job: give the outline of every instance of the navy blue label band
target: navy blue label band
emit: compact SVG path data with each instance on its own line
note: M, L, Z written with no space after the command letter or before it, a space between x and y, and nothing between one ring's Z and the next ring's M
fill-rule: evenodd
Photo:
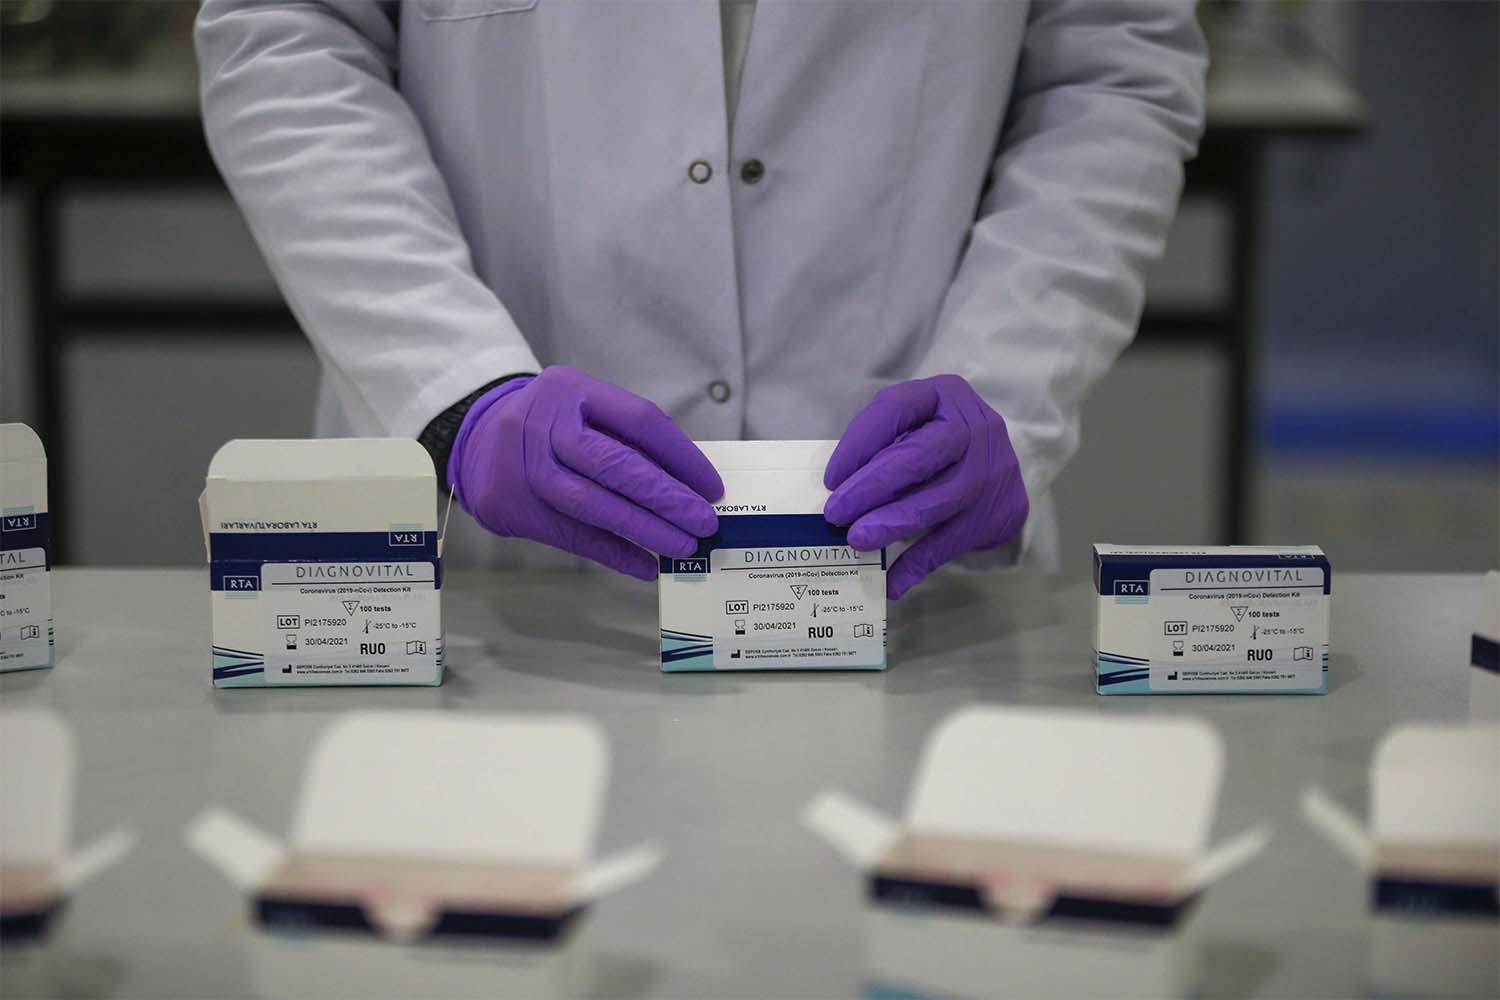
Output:
M1037 921L1070 920L1131 924L1139 926L1165 929L1173 927L1198 898L1197 894L1170 901L1156 902L1065 894L1057 897ZM877 873L870 880L868 890L871 899L883 905L966 911L997 917L1002 915L992 907L976 885L964 882L948 882L919 878Z
M244 560L263 562L403 560L433 560L437 558L437 533L433 531L406 531L394 529L389 531L357 532L211 533L209 548L211 561Z
M1471 644L1471 665L1495 673L1500 673L1500 642L1474 633Z
M1149 581L1151 571L1158 569L1242 569L1270 571L1262 581L1234 581L1238 589L1265 589L1296 584L1295 570L1322 569L1321 586L1325 594L1331 594L1331 566L1326 556L1304 556L1293 554L1282 557L1260 554L1228 555L1120 555L1095 553L1093 563L1093 577L1096 593L1106 596L1116 594L1116 582ZM1318 586L1312 582L1305 582L1302 586ZM1310 574L1304 572L1302 577L1305 581Z
M0 515L0 551L13 551L40 547L48 551L48 568L50 568L50 518L47 512Z
M433 563L433 576L430 582L425 572L416 577L374 573L342 580L331 578L308 582L393 583L412 582L441 584L441 568L437 555L437 533L430 531L406 531L395 529L383 532L213 533L210 537L210 586L213 591L252 592L260 590L261 568L269 563Z
M1415 915L1426 914L1458 914L1495 917L1500 915L1500 896L1495 882L1479 883L1450 882L1384 876L1376 878L1373 890L1375 909Z
M429 938L460 938L467 937L549 942L560 938L583 911L583 906L575 905L554 911L494 912L475 911L444 907L435 923L425 936ZM301 934L311 927L323 930L373 934L378 933L360 904L340 901L318 902L266 892L255 898L255 914L261 924L272 929L284 929Z
M716 549L802 547L848 547L847 528L830 524L822 514L721 514L718 519L719 530L713 535L700 541L697 549L690 559L701 561L701 572L708 572L708 555ZM681 564L687 561L659 556L659 570L663 573L680 573L690 571ZM878 566L885 567L885 553L883 549L878 556ZM877 564L877 554L869 553L868 564ZM769 564L765 568L800 568L795 566L776 566Z
M277 586L314 587L347 584L373 585L432 584L435 589L441 589L442 581L441 564L436 560L415 556L409 559L292 559L215 561L210 564L210 590L237 593L255 593L262 589L262 570L265 564L343 562L368 567L369 571L344 575L309 575L304 579L271 584ZM431 572L421 567L410 567L410 563L431 564Z

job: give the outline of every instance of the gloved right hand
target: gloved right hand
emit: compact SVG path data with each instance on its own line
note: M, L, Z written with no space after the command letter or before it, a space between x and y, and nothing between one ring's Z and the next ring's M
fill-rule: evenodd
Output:
M570 367L546 367L537 377L511 379L485 394L469 409L454 440L447 471L457 502L487 529L499 536L527 538L580 555L645 581L657 577L657 554L681 558L696 552L698 539L717 532L717 517L711 502L723 496L723 481L706 457L661 409L648 400Z

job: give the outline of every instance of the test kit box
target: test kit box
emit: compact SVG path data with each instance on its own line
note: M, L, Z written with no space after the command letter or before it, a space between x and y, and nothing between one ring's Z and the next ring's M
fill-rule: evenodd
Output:
M48 510L46 453L38 436L24 423L0 423L0 672L50 667L55 663L50 578L50 540Z
M0 712L0 936L6 944L43 943L79 886L123 857L134 845L134 836L122 829L105 834L83 849L71 848L77 779L76 750L72 734L60 716L50 709L27 708ZM6 982L12 993L25 992L20 984L39 968L19 973L7 952Z
M596 724L573 716L458 716L434 712L366 713L344 715L320 735L307 764L287 841L271 837L217 806L203 812L185 832L188 845L221 870L245 894L251 919L267 933L255 944L256 970L266 995L368 995L372 968L390 976L376 993L401 985L402 955L425 958L422 981L405 983L413 995L551 996L557 979L572 968L578 925L593 902L649 874L660 861L660 850L647 843L598 860L593 856L609 774L608 747ZM441 962L462 948L473 962Z
M886 551L858 552L847 544L847 529L828 524L822 510L830 492L823 485L823 473L836 441L729 441L698 443L722 477L726 493L716 505L720 529L687 558L661 557L659 568L661 667L663 671L806 669L884 669L886 662Z
M1257 826L1211 849L1208 845L1222 774L1223 744L1214 730L1202 721L1118 719L1063 712L979 707L960 710L939 725L923 752L901 824L837 792L825 792L808 805L802 820L866 874L867 974L878 995L992 997L999 983L1016 996L1176 996L1191 988L1196 960L1196 904L1206 888L1262 851L1271 834Z
M1470 678L1469 713L1471 720L1500 720L1500 572L1492 571L1486 574L1480 589L1481 595L1470 643Z
M1364 824L1320 788L1309 788L1302 796L1302 816L1370 878L1367 974L1372 996L1492 996L1500 982L1500 726L1419 723L1397 726L1377 746L1370 768L1370 819Z
M1094 545L1093 562L1096 608L1093 646L1098 694L1327 693L1331 569L1320 547L1230 546L1206 547Z
M408 439L334 439L326 440L235 440L224 445L212 459L200 505L210 570L213 682L216 687L338 685L437 685L442 680L441 573L436 484L431 457L416 441Z

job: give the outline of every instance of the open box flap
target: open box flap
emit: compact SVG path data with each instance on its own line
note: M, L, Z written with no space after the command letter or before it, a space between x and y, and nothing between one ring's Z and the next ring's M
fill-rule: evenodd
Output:
M575 875L568 885L568 895L576 903L581 904L594 902L648 876L661 863L664 853L656 844L646 843L610 855L591 864Z
M0 712L0 864L7 866L56 868L66 860L71 839L76 786L75 746L67 725L55 711L45 708L24 708Z
M1425 845L1492 845L1500 850L1500 725L1466 726L1423 723L1397 726L1376 747L1371 770L1371 833L1378 844Z
M1201 891L1249 862L1262 853L1273 837L1273 827L1263 823L1241 833L1214 847L1191 864L1184 879L1183 888L1189 893Z
M451 483L439 529L437 544L437 555L439 559L443 558L446 536L455 502L455 488Z
M1192 860L1205 850L1217 801L1222 771L1222 743L1208 724L1192 719L1124 719L1080 713L976 707L960 710L941 723L925 748L907 805L907 827L915 833L988 838Z
M591 860L609 769L607 744L595 723L573 716L466 716L432 712L350 713L326 728L311 753L288 840L296 853L413 856L442 860L580 868Z
M137 838L133 830L117 829L97 838L87 846L71 853L57 869L57 882L63 893L70 893L83 883L93 878L118 862L134 848Z
M248 893L260 886L282 863L286 856L285 845L221 807L210 807L198 815L184 832L184 839L189 847L220 870L236 888Z
M434 467L429 453L413 438L343 438L339 439L235 439L221 446L209 464L208 481L231 480L245 482L287 482L434 477Z
M1481 599L1477 608L1473 631L1474 635L1493 642L1500 641L1500 571L1491 570L1487 573L1480 586Z
M720 474L725 490L717 505L727 513L735 512L738 504L754 504L760 507L755 513L782 514L820 514L829 494L823 480L827 462L836 444L832 441L709 441L696 443Z
M41 459L46 459L45 450L40 438L32 428L23 422L0 423L0 462L6 462Z
M868 807L841 791L825 790L809 801L802 811L801 820L805 826L828 842L856 867L863 870L873 867L900 837L900 827L893 819Z
M207 487L200 492L197 504L206 559L212 559L211 534Z
M211 461L199 510L206 533L379 532L398 530L437 531L436 480L431 456L414 439L339 439L233 440L222 446Z
M1303 791L1300 802L1300 811L1305 821L1319 831L1342 853L1361 870L1369 871L1373 868L1375 851L1374 839L1354 814L1337 802L1320 787L1311 787Z
M740 471L815 469L820 477L838 442L830 440L775 440L737 441L700 441L694 442L719 472Z

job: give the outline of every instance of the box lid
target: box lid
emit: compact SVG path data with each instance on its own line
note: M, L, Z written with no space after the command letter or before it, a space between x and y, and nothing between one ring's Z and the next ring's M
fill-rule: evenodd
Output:
M815 469L820 477L838 442L830 440L759 440L755 441L700 441L694 442L719 472L737 471Z
M1500 726L1417 723L1395 726L1378 744L1370 766L1370 818L1367 826L1318 787L1302 793L1303 816L1362 869L1377 873L1399 873L1403 878L1493 884L1500 880Z
M955 713L937 728L922 756L906 807L906 827L913 832L1063 846L1189 860L1207 845L1222 776L1222 744L1215 730L1200 720L1117 718L1080 713L974 708Z
M392 531L434 532L437 528L436 478L431 457L415 440L400 438L351 438L345 439L233 440L222 446L211 461L199 506L206 551L215 559L214 538L222 534L385 533Z
M221 809L208 809L187 830L188 843L248 893L274 886L295 887L301 899L322 890L332 900L356 897L382 932L399 939L424 930L445 906L482 899L497 907L527 910L580 906L644 877L659 862L660 852L647 844L595 861L594 851L609 769L608 748L596 724L577 716L462 716L436 712L350 713L331 724L318 740L308 761L287 842L269 837ZM454 878L465 873L463 881L486 889L476 897L469 889L455 889Z
M210 486L216 480L248 482L286 482L404 478L436 479L430 455L416 440L407 438L343 438L339 439L234 439L221 446L211 460L208 472Z
M1397 726L1378 744L1371 766L1371 829L1378 846L1394 845L1461 848L1466 845L1492 848L1500 864L1500 726L1464 726L1423 723Z
M1222 773L1222 745L1215 730L1194 719L1119 719L1093 714L975 706L955 713L938 726L923 752L901 824L891 821L837 793L826 793L809 804L803 820L863 868L944 873L975 881L995 909L1030 917L1043 911L1069 885L1086 885L1123 894L1179 898L1197 891L1260 853L1270 834L1260 826L1211 849L1207 845Z
M392 713L352 713L332 723L319 739L308 762L289 835L289 845L297 854L412 856L435 860L578 867L592 858L608 777L608 752L601 731L588 719L569 716L507 717L414 712Z
M1500 627L1500 571L1489 571L1479 586L1479 596L1473 628L1473 665L1482 666L1493 672L1500 671Z
M808 515L831 538L841 537L839 531L821 520L823 508L830 494L823 481L826 464L836 445L835 441L705 441L696 443L719 473L724 485L724 494L714 505L720 516L759 515Z
M1296 545L1290 546L1260 545L1182 546L1160 545L1127 545L1108 543L1095 543L1093 547L1096 555L1115 557L1150 556L1190 557L1205 556L1256 556L1273 558L1279 555L1293 555L1311 557L1325 556L1323 550L1318 545Z
M46 453L40 438L31 427L23 423L0 423L0 462L45 459Z
M51 710L28 708L0 712L0 862L6 866L54 868L66 857L71 842L76 775L75 749L71 734L62 719Z
M74 736L62 718L51 709L25 708L0 712L0 866L8 875L0 881L0 908L9 913L26 906L47 904L65 895L124 856L133 847L134 835L122 829L103 835L80 850L72 847L77 774Z

